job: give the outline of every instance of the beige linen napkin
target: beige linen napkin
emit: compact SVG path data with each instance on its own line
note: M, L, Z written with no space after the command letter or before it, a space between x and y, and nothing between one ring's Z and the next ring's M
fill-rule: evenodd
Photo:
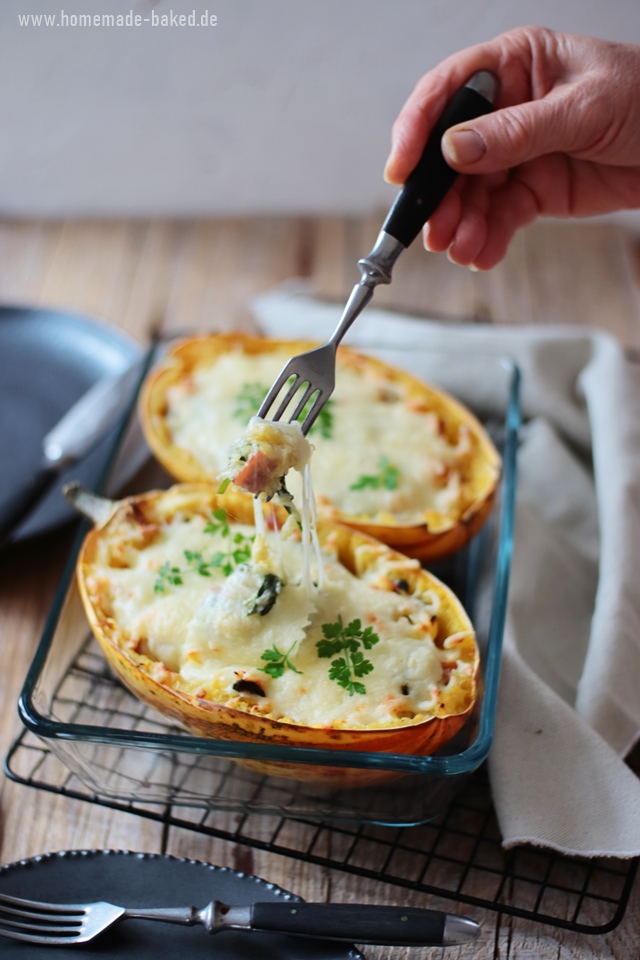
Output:
M495 738L489 761L493 795L505 847L527 842L578 855L640 856L640 781L622 761L640 734L640 367L625 361L621 348L607 335L573 328L485 327L420 320L368 308L350 330L348 342L395 346L411 344L458 353L463 360L448 388L466 402L491 408L493 384L483 381L473 360L478 353L513 357L521 368L524 427L519 457L516 531ZM317 303L305 295L303 283L292 283L261 297L253 304L258 323L266 335L323 340L330 334L339 319L340 306Z

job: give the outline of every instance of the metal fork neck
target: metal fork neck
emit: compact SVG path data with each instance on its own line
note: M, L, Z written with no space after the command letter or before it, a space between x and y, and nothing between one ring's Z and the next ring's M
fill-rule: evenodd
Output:
M370 254L357 262L362 275L359 283L355 285L345 307L339 323L332 335L327 342L335 347L339 344L346 332L370 300L377 285L391 283L392 269L396 260L405 248L399 241L384 231L381 231Z
M209 907L205 908L201 911L194 907L178 907L174 908L126 908L122 915L128 919L140 919L155 920L187 926L191 926L205 922L201 916Z
M405 249L404 245L394 237L382 230L378 235L374 247L367 257L360 259L358 263L362 276L361 283L374 287L381 283L388 285L391 281L392 269L399 256Z

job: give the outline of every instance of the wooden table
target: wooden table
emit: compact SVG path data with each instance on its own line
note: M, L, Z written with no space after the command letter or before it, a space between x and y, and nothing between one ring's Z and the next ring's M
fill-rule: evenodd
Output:
M251 330L250 297L291 276L307 276L317 295L342 301L357 278L356 259L370 249L381 219L362 220L330 219L286 219L162 222L0 223L0 302L66 308L106 320L143 341L159 315L169 329ZM640 257L638 243L622 226L541 224L522 232L516 239L505 262L489 274L474 274L451 264L442 256L425 255L416 245L398 264L393 285L376 293L376 304L432 317L468 319L470 323L570 323L607 329L632 350L640 349ZM412 896L395 887L145 820L125 813L24 787L3 778L0 782L0 862L10 862L50 850L109 847L187 856L255 873L313 900L409 901ZM0 678L0 748L3 756L19 729L15 704L58 581L70 538L64 531L19 546L0 558L0 637L5 656ZM640 933L640 884L636 884L625 918L613 933L597 937L565 932L528 921L470 910L484 924L481 939L471 947L438 951L368 948L369 958L438 956L531 960L539 958L628 958L636 956Z

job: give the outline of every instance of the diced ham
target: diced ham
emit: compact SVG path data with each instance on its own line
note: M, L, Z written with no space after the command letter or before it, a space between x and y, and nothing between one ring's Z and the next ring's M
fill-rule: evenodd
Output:
M277 462L273 460L259 450L251 456L245 465L239 472L234 479L234 483L242 489L252 494L256 495L263 491L272 478L273 472L277 465Z

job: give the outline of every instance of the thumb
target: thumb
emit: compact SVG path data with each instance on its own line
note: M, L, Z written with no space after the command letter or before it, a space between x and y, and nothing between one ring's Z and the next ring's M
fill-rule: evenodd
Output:
M569 98L549 96L543 99L516 105L452 127L443 135L442 148L446 160L453 168L466 173L490 173L505 170L548 153L560 152L572 153L586 147L590 133L576 109L569 109Z

